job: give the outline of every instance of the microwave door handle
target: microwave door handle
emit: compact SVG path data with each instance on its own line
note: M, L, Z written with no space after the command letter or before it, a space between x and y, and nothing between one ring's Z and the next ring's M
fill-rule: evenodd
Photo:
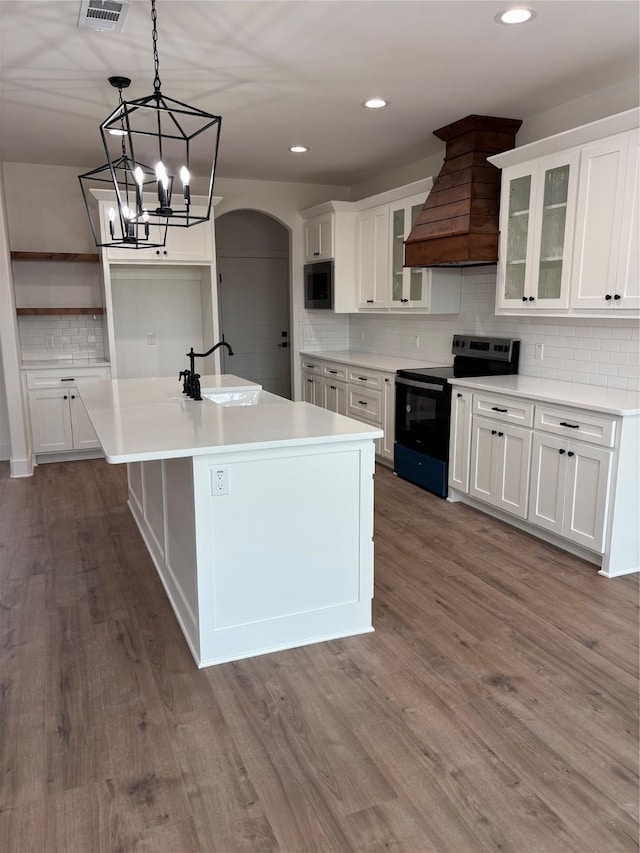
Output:
M420 389L429 390L434 390L444 394L447 386L443 385L417 381L396 377L396 384L404 385Z

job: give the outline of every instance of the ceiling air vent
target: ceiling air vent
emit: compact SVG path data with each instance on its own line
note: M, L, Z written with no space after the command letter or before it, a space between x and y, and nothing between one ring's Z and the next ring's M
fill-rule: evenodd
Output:
M78 24L78 28L89 28L101 31L118 32L122 30L129 6L129 2L112 0L82 0Z

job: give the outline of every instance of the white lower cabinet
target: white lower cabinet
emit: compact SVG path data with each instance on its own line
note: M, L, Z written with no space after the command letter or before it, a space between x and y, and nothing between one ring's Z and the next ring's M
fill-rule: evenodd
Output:
M613 450L594 446L584 442L568 440L554 435L534 433L529 521L595 551L603 551L608 499L611 477Z
M304 401L383 429L385 437L375 440L375 454L388 462L393 463L395 424L395 375L341 363L329 362L306 356L301 359L302 377L302 394Z
M109 378L109 368L92 369L76 368L67 371L39 370L26 372L26 377L34 453L40 454L100 449L100 444L75 385L76 378Z
M454 390L452 395L448 479L449 487L467 493L469 488L470 444L473 395L471 391L461 390Z
M529 483L529 473L531 449L531 430L492 420L474 416L472 423L471 457L469 494L498 508L522 518L526 518Z
M638 473L640 462L640 414L631 398L631 408L614 414L592 407L597 390L585 386L584 402L562 405L535 398L512 397L472 390L464 385L453 387L450 438L449 499L465 501L481 509L480 502L522 519L519 526L600 565L600 574L611 577L640 571L640 538L637 531L640 514L640 493L638 489ZM562 392L563 383L550 381L555 396ZM490 412L495 417L485 417L483 412Z

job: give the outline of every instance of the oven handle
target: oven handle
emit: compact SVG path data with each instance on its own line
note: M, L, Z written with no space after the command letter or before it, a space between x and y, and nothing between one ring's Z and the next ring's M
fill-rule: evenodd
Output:
M396 377L396 384L404 385L426 390L435 390L441 393L445 393L447 386L443 385L417 381L405 379L400 377Z

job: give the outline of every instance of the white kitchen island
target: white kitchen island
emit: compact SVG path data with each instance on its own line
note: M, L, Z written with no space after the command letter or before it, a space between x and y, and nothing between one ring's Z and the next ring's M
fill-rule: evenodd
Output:
M80 394L109 464L127 463L130 507L197 664L201 667L297 646L372 631L374 441L383 431L305 403L295 403L262 391L259 386L231 375L201 377L204 400L197 402L185 397L176 378L78 382Z

